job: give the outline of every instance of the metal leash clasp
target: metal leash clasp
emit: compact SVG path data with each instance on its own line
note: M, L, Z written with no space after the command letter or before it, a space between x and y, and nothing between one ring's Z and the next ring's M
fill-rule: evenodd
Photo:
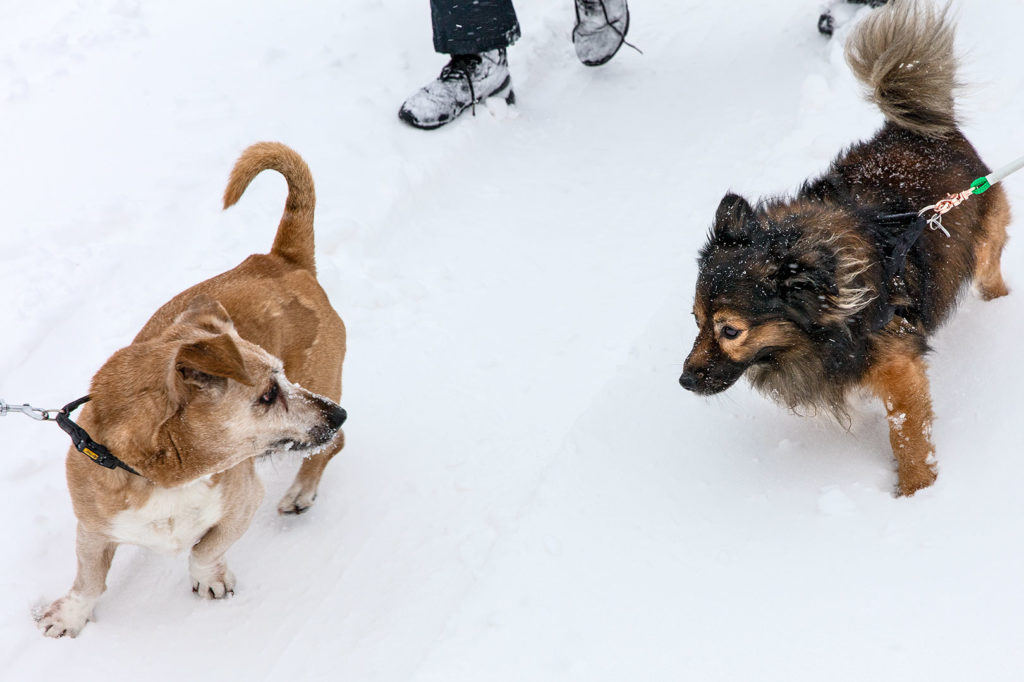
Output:
M47 421L52 419L51 413L59 412L59 410L46 410L34 407L27 404L15 405L9 404L0 398L0 417L5 416L10 412L19 412L37 421Z
M927 220L928 226L932 229L942 231L947 238L951 235L942 223L942 216L957 207L969 198L975 193L971 188L962 192L955 194L948 194L946 198L939 201L935 204L928 206L920 210L919 215L922 216L929 211L934 212Z

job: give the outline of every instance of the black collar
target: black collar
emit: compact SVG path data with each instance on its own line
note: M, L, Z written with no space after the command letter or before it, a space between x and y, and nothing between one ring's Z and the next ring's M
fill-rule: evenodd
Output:
M108 469L120 468L134 475L142 476L114 455L103 445L93 440L83 428L71 420L69 415L84 403L90 400L92 396L85 396L66 405L56 415L55 420L59 426L63 430L71 437L74 447L96 463Z

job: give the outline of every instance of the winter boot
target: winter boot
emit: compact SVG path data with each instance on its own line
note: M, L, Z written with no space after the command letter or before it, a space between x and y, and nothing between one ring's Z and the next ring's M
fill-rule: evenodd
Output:
M582 63L588 66L599 66L610 60L617 52L624 42L629 26L629 14L626 0L575 0L576 16L577 20L572 36L577 56Z
M867 4L872 8L876 8L886 4L887 0L837 0L829 7L823 11L818 20L818 31L824 35L831 36L837 26L836 18L833 11L836 5L843 4Z
M398 114L399 118L415 127L423 129L435 129L455 119L467 108L472 108L475 116L475 105L489 97L502 96L510 105L516 100L512 90L505 49L500 48L479 54L453 55L448 63L442 70L438 78L416 92L404 102Z

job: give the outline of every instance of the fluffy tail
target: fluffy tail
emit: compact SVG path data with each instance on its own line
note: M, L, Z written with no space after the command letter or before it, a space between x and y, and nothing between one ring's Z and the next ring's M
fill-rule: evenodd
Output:
M243 152L232 170L224 196L224 209L234 205L254 178L262 171L268 169L276 170L285 177L289 190L285 207L270 254L277 255L315 274L314 231L315 190L312 177L307 165L298 153L283 144L274 142L261 142L252 145Z
M953 49L954 29L948 18L949 3L938 9L930 5L924 7L916 0L891 0L887 6L873 12L855 29L846 46L846 58L855 76L870 89L869 99L877 105L889 121L898 126L927 137L942 138L957 130L957 122L954 110L954 91L958 86L956 75L957 64Z

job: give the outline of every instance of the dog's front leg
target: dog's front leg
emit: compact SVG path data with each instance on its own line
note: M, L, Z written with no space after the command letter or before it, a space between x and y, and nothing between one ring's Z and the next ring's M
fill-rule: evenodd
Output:
M884 402L888 417L891 446L898 465L898 490L900 495L912 495L917 491L930 485L936 480L935 463L935 449L930 440L933 418L929 387L924 360L918 355L898 353L884 358L870 371L869 382L873 390Z
M294 481L279 503L278 512L282 514L302 514L310 508L315 500L320 480L329 461L345 446L345 435L343 431L339 430L333 441L323 451L305 458L302 463Z
M61 637L65 635L75 638L91 618L95 604L106 588L105 582L117 545L104 535L88 531L79 523L77 530L76 547L78 566L76 577L71 590L63 597L53 602L38 621L38 626L46 637Z
M225 553L247 530L263 496L263 488L249 461L244 483L224 496L230 501L221 519L192 547L189 559L189 569L194 593L204 598L220 599L234 592L235 577L228 567L225 558Z

